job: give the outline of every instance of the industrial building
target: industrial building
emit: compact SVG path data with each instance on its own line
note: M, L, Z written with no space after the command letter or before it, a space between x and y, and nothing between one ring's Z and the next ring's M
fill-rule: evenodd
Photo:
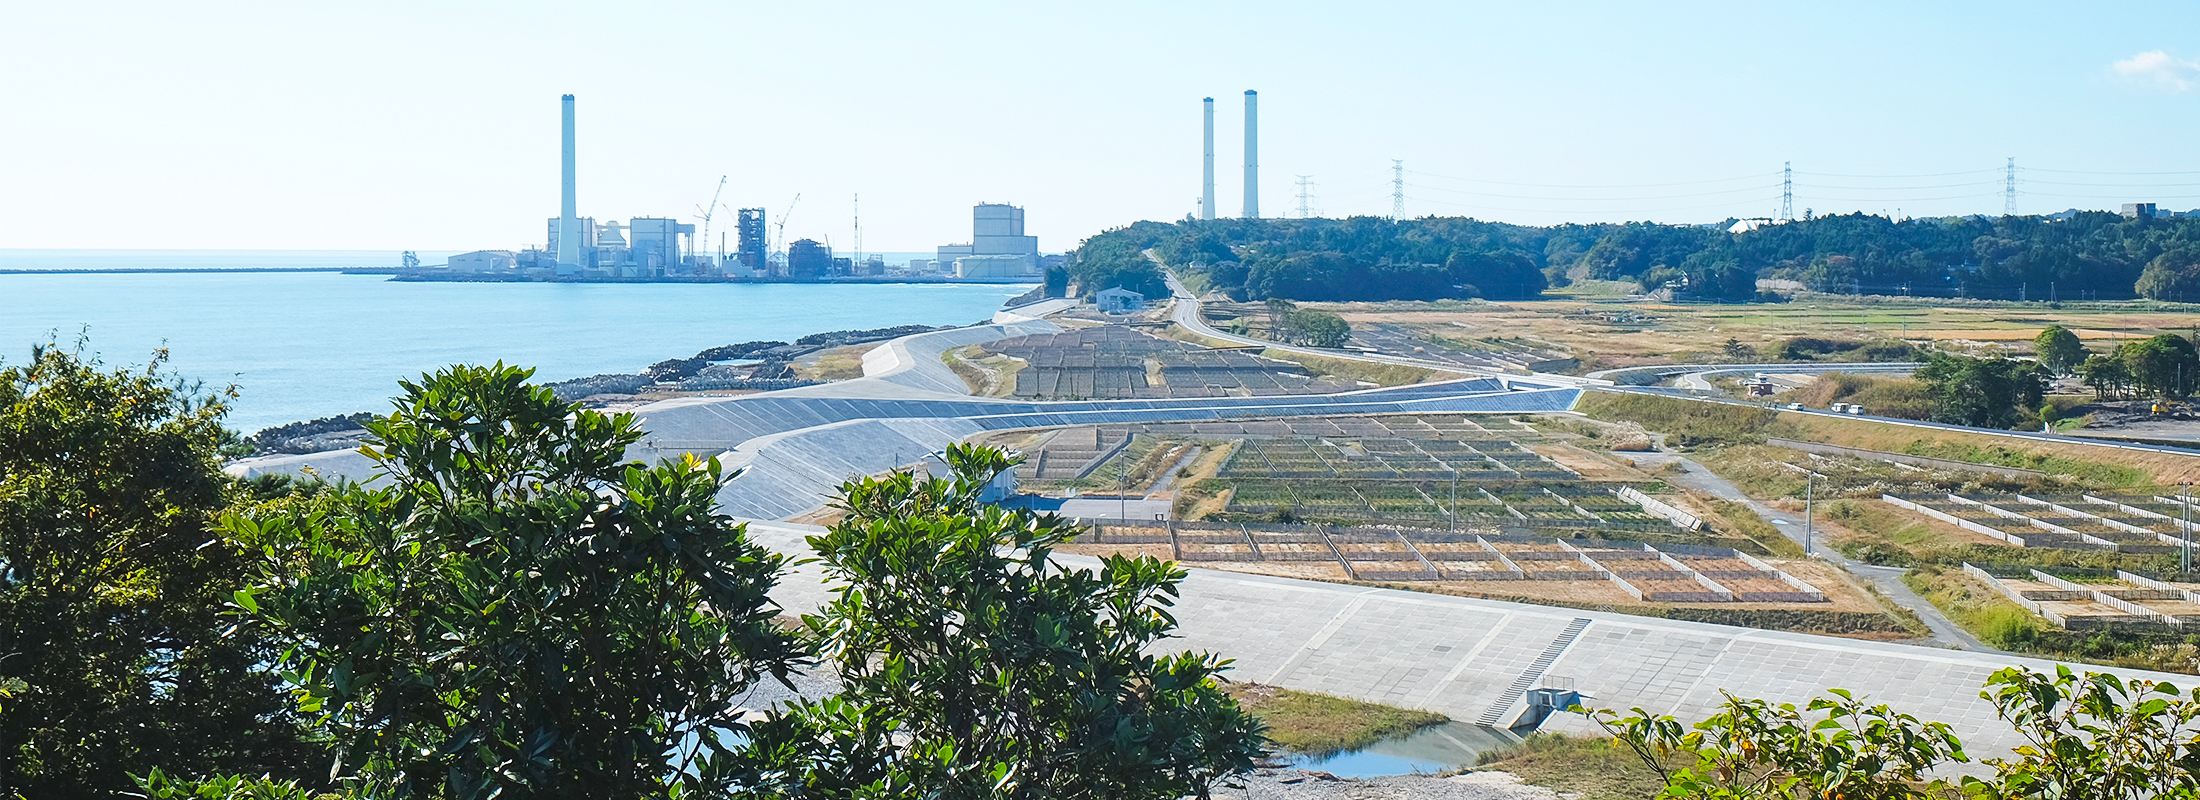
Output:
M698 252L695 225L669 218L635 217L623 225L615 221L603 222L578 215L576 119L575 98L569 94L561 97L561 213L547 221L546 247L513 253L510 263L490 269L472 269L487 262L481 259L470 259L468 271L510 270L535 278L589 279L715 277L722 275L716 257ZM761 234L762 211L756 211L756 227ZM460 270L454 258L452 269Z
M968 242L938 246L936 270L949 273L958 278L977 280L1024 280L1041 277L1041 259L1036 236L1025 235L1025 213L1023 208L1009 204L982 203L974 206L972 239Z

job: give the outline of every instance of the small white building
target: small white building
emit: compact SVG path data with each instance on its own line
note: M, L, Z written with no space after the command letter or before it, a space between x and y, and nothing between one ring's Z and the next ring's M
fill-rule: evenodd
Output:
M1145 298L1143 294L1118 287L1100 290L1095 296L1095 304L1102 313L1115 314L1134 313L1145 309Z
M447 259L447 268L454 272L477 273L496 273L509 271L516 268L516 255L513 251L490 250L464 253L451 256Z

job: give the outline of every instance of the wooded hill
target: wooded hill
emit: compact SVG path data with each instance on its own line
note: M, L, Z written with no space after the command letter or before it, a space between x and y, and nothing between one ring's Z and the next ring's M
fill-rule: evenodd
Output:
M1172 266L1202 270L1215 288L1244 299L1375 300L1474 297L1522 299L1583 279L1629 281L1647 290L1671 286L1680 297L1730 301L1760 299L1759 278L1791 280L1825 292L2011 299L2200 299L2200 218L2128 218L2102 211L2049 216L1963 217L1894 220L1863 214L1820 217L1729 234L1730 221L1709 227L1637 223L1532 227L1444 216L1395 221L1378 217L1141 222L1087 238L1073 254L1068 271L1085 294L1117 284L1155 297L1164 289L1147 249Z

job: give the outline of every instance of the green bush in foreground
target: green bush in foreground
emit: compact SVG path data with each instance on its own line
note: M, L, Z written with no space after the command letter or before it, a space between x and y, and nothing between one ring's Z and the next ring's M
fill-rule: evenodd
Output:
M255 630L233 630L224 605L241 583L245 554L207 531L211 522L241 492L220 470L224 399L168 376L163 352L142 369L109 369L84 352L81 343L74 351L50 344L33 349L30 361L0 369L0 797L66 798L113 797L132 789L131 774L162 768L307 776L325 761L260 665L278 654Z
M1220 690L1214 678L1228 663L1210 654L1151 652L1176 626L1167 610L1185 573L1174 565L1149 558L1106 557L1099 572L1055 566L1050 550L1081 530L1071 519L979 504L978 491L1015 462L999 450L955 445L946 455L954 476L865 478L842 485L843 520L809 542L838 588L827 607L803 620L807 635L834 667L843 691L821 701L796 701L754 726L739 780L742 797L1151 798L1205 796L1220 779L1249 770L1261 749L1261 727Z
M623 456L642 435L632 415L609 416L556 400L549 389L526 384L531 371L501 366L450 368L406 389L392 415L372 422L368 455L381 464L382 488L354 486L223 520L226 531L260 556L257 584L236 594L236 603L286 642L281 668L299 703L341 753L334 771L358 796L458 798L647 797L725 789L726 734L742 731L740 702L767 675L784 679L800 660L793 637L772 622L779 609L767 598L785 559L747 540L745 528L712 511L723 477L716 463L689 460L646 467Z
M2090 672L2079 677L2060 665L2052 676L2016 667L1995 672L1981 693L2026 741L2008 757L1984 760L1995 771L1991 778L1965 776L1959 781L1925 777L1938 766L1969 761L1956 734L1945 723L1925 722L1835 689L1801 707L1729 695L1719 713L1691 727L1637 708L1629 715L1577 707L1661 777L1661 798L1696 800L1756 800L1761 799L1923 800L1961 794L1974 800L2200 797L2200 688L2186 695L2172 685Z

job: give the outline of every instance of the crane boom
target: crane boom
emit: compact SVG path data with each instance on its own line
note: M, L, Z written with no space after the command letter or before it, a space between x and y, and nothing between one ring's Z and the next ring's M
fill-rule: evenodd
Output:
M698 206L698 211L702 212L699 218L703 222L702 233L703 246L708 248L710 240L709 236L711 220L719 204L719 199L722 195L723 188L727 181L727 176L722 175L709 206L707 207Z
M786 211L779 217L775 226L774 237L774 243L770 249L774 251L784 251L786 243L784 239L784 230L788 218L791 214L793 209L799 202L801 194L797 192Z

